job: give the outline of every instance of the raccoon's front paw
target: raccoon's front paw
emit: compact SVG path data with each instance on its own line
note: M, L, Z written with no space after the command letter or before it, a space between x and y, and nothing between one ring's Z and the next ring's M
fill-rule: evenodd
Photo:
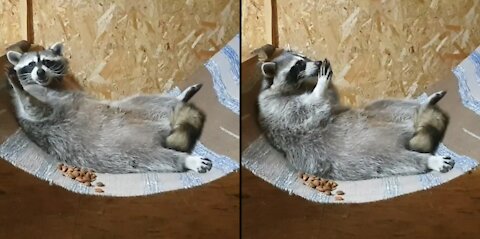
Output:
M430 156L428 159L428 168L432 170L438 171L444 173L445 173L451 170L454 166L455 162L448 156Z
M319 70L318 78L318 82L324 82L327 84L329 84L331 80L333 75L333 71L332 70L331 65L328 59L325 59L322 63Z
M212 166L212 164L211 160L208 159L203 157L197 156L188 156L185 160L185 166L187 169L195 171L199 173L205 173L211 170Z

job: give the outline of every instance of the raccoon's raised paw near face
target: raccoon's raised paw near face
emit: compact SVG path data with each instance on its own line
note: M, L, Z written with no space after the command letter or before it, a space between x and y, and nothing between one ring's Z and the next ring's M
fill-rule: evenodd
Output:
M449 171L454 167L455 161L453 160L448 156L430 156L428 159L428 168L432 170L437 171L444 173L448 172Z
M187 169L195 171L199 173L205 173L211 170L212 166L212 164L211 160L208 159L203 157L197 156L188 156L185 160L185 166Z
M328 59L325 59L322 63L319 70L318 80L320 81L324 81L328 83L331 81L333 73L331 66L331 65Z

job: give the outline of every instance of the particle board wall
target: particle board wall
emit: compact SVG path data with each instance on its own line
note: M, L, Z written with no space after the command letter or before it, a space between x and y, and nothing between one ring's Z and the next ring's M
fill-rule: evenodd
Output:
M478 15L480 11L480 1L472 0L444 1L433 0L425 1L385 1L375 0L309 1L277 0L278 26L280 47L290 48L313 58L322 59L326 57L331 60L335 75L334 81L344 95L343 99L346 103L361 104L366 100L381 97L408 97L415 96L424 91L425 87L440 80L457 64L480 44L480 19ZM244 45L254 48L261 46L258 34L245 33L243 41Z
M242 59L246 59L254 49L266 44L265 39L265 30L264 7L264 0L242 0L242 50L241 48Z
M9 46L21 39L22 35L21 34L21 20L20 13L22 8L18 0L8 0L6 1L0 1L0 14L1 18L0 23L0 49L4 49ZM0 55L4 55L1 52Z
M141 92L147 93L168 90L177 82L183 81L239 32L239 0L216 0L188 1L168 0L157 1L153 0L137 1L126 0L94 1L45 0L47 1L33 1L33 20L35 43L42 45L49 45L57 41L64 41L65 51L71 62L71 69L80 85L100 98L114 99Z

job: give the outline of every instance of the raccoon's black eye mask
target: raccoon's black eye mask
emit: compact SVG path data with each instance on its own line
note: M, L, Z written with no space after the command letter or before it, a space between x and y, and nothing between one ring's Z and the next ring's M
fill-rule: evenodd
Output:
M47 60L42 60L42 64L49 68L54 68L56 64L56 63L55 61Z
M302 60L300 60L295 63L295 64L290 70L287 75L286 80L289 83L297 83L299 79L303 77L304 74L302 73L305 71L306 67L306 62Z

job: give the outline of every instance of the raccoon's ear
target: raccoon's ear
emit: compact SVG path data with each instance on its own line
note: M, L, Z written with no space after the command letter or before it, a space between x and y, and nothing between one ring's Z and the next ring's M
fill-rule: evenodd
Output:
M54 54L62 56L63 54L63 44L62 42L58 42L54 44L49 48Z
M276 63L272 62L266 62L261 65L262 73L265 77L272 78L274 77L276 70Z
M11 64L16 65L17 65L21 58L23 54L19 52L13 51L8 51L7 54L7 58Z

